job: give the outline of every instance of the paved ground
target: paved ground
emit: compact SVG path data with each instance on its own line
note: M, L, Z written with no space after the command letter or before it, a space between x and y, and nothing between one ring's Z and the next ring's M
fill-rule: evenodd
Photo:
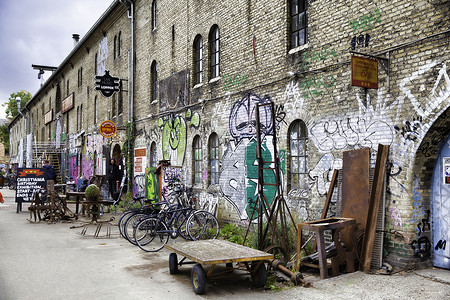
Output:
M190 266L182 266L178 275L170 275L168 269L168 258L169 252L165 249L156 253L146 253L119 237L117 228L113 228L112 238L102 238L96 239L91 236L94 229L90 228L85 236L80 235L81 229L69 227L81 225L81 222L49 224L44 222L36 224L26 220L29 216L25 204L23 212L17 214L14 199L14 191L1 189L6 203L0 205L0 300L25 299L158 299L170 297L170 299L215 299L219 298L254 299L438 299L450 299L450 271L432 268L413 272L391 275L371 275L359 272L343 275L325 280L320 280L312 275L305 278L313 284L311 288L296 287L278 292L252 288L250 278L235 276L230 278L208 282L205 295L198 296L193 293L190 284Z

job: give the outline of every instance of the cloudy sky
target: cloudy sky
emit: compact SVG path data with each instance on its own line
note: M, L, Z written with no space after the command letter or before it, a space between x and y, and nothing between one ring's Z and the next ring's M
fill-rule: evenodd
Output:
M77 33L82 38L108 8L114 0L0 0L0 104L8 101L10 94L24 89L34 95L39 89L41 81L38 77L38 71L31 68L32 64L58 67L74 47L72 34ZM0 105L0 118L5 118L4 107ZM44 79L48 79L52 72L47 71L44 75Z

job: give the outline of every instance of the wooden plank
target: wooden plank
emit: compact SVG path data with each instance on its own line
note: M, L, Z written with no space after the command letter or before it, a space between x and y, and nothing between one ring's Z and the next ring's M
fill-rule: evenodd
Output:
M383 145L379 144L372 185L369 209L361 254L360 265L360 270L367 272L370 272L370 267L376 230L377 217L382 196L382 190L385 177L387 160L389 149L389 145Z
M253 261L273 259L273 255L265 252L237 244L223 240L214 239L212 240L207 240L187 242L178 242L171 244L166 244L165 247L170 250L175 252L191 260L201 264L214 264L236 262Z

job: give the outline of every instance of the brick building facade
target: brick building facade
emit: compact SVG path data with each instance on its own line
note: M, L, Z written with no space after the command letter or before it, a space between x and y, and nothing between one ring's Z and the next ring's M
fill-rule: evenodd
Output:
M255 198L258 176L255 161L255 111L257 104L274 103L278 153L282 163L284 196L292 209L297 221L314 220L320 217L333 170L342 168L342 151L370 147L372 167L379 143L390 146L385 198L384 260L397 266L433 264L450 269L450 248L445 245L450 236L450 204L446 168L450 169L449 141L450 103L450 81L446 64L450 59L449 43L450 7L446 0L308 1L219 1L215 0L135 1L114 2L27 105L28 130L38 141L57 140L65 147L65 169L70 178L104 173L108 159L119 155L127 133L120 129L116 138L106 139L98 133L98 124L107 119L114 120L122 130L132 118L136 128L134 149L145 149L144 167L155 167L159 160L170 160L175 174L193 188L200 202L211 208L218 204L220 218L245 221L249 214L249 205ZM351 86L351 55L378 61L378 89ZM103 75L105 69L122 80L122 91L109 98L103 97L94 87L94 75ZM272 159L273 122L268 111L262 108L263 156ZM22 130L13 130L21 122L20 116L12 122L11 153L17 155ZM146 173L140 170L134 174L135 190L143 189ZM338 213L338 205L333 201L330 213ZM274 180L274 174L264 173L265 181ZM276 191L269 188L266 193L274 197Z

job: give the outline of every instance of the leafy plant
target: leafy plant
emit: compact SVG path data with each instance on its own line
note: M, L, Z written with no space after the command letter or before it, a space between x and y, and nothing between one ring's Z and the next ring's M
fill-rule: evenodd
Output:
M101 192L99 187L98 186L94 184L90 184L86 189L85 191L85 195L87 199L93 199L97 200L100 196Z
M242 244L244 238L245 232L244 228L235 225L230 223L231 224L226 224L220 229L219 234L219 238L235 243L240 244Z

